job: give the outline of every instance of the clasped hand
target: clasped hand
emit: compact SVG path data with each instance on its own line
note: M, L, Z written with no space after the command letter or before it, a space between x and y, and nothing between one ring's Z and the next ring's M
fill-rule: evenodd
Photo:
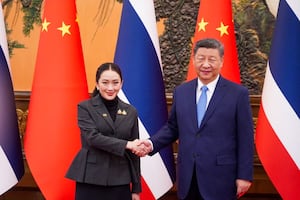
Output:
M152 146L149 140L142 140L136 139L133 141L128 141L127 144L126 148L130 150L130 151L138 156L143 157L147 155L148 153L152 151Z

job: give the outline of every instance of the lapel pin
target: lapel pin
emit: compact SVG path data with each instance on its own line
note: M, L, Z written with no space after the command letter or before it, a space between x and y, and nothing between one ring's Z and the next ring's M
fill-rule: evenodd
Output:
M107 117L107 114L105 113L102 114L103 117Z
M124 110L119 109L117 112L117 114L122 115L127 115L127 112Z

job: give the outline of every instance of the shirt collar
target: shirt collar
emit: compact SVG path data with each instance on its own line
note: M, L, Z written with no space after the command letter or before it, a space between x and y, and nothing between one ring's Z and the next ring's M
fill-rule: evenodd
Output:
M208 91L213 92L220 77L220 75L218 75L216 79L213 80L213 81L206 85L208 87ZM200 80L198 77L197 82L198 82L197 85L198 85L197 87L197 91L200 91L202 86L204 85Z

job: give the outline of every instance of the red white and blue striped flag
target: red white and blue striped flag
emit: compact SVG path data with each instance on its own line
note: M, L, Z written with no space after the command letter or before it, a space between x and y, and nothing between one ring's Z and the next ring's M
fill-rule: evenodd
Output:
M22 177L24 173L23 159L17 118L13 86L10 74L9 63L9 58L5 28L2 7L0 10L0 46L1 44L0 53L0 195L7 191L17 183Z
M269 60L266 72L261 104L257 125L256 136L256 144L259 157L266 171L274 185L283 199L290 200L300 199L300 124L300 64L299 60L300 56L299 46L300 42L300 0L281 0L279 4L277 15L277 19L273 35L272 44Z
M166 104L165 91L162 73L160 51L156 25L154 5L152 0L124 0L119 32L115 56L115 61L122 69L124 81L123 88L120 94L120 98L128 102L137 108L139 116L139 120L140 138L147 138L156 133L163 125L167 120L168 113ZM141 159L142 189L141 199L149 200L153 199L157 199L167 192L173 185L175 178L175 172L174 161L172 151L172 145L164 149L157 154L151 157L147 156Z

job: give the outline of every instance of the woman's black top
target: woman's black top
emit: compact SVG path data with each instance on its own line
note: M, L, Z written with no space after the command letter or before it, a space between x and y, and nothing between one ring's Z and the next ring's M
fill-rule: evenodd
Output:
M116 99L110 100L105 99L100 95L102 101L106 107L113 121L115 121L118 108L118 97L114 98Z

